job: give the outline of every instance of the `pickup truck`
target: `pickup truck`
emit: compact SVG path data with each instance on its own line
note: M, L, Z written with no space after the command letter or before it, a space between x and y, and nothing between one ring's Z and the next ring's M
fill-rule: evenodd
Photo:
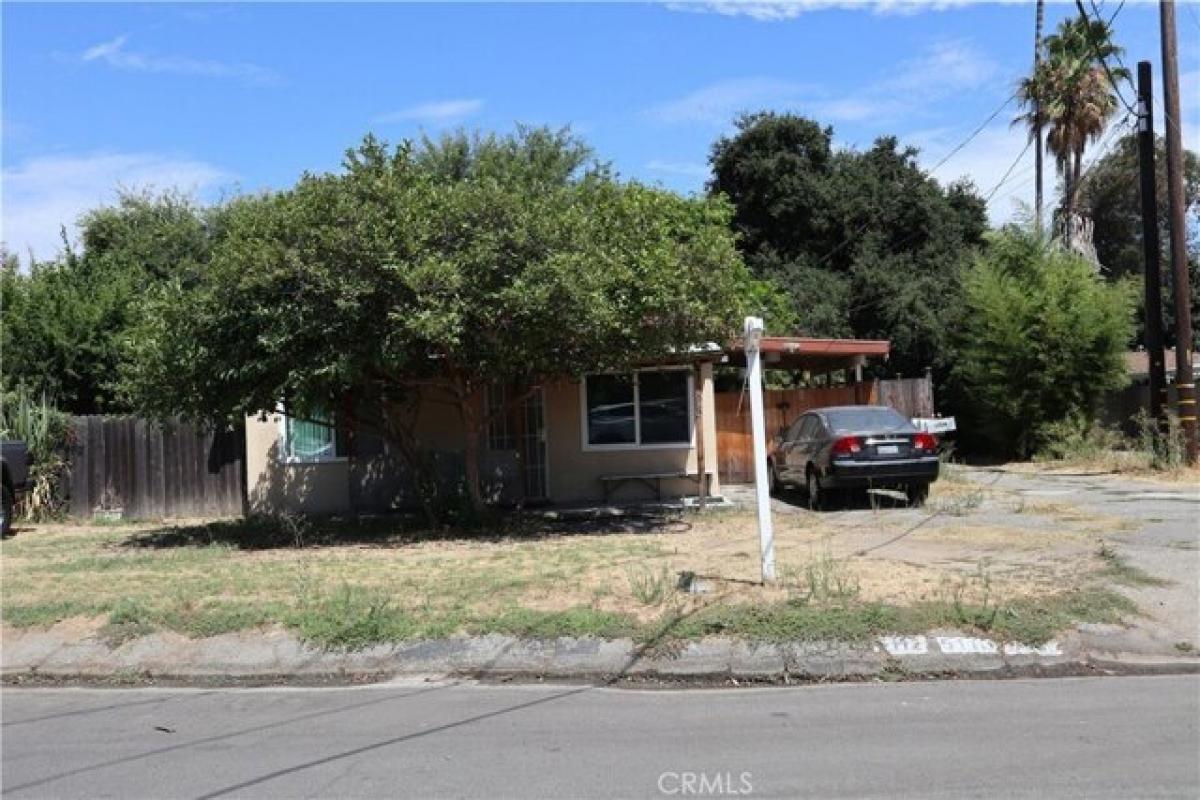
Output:
M0 505L0 535L8 536L11 529L14 508L18 495L25 491L28 478L29 459L26 443L18 440L0 440L0 491L2 498Z

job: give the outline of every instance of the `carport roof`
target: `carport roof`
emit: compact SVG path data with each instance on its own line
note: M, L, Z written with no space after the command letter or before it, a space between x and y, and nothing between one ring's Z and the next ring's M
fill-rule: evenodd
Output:
M760 345L765 369L803 370L822 372L854 367L872 357L886 358L890 351L890 340L831 339L781 336L767 336L762 338ZM735 339L726 349L731 364L745 364L745 340Z

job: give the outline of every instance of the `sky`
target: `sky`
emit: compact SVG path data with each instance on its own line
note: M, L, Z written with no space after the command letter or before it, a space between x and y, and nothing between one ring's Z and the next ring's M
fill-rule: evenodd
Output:
M945 183L966 176L987 196L993 223L1017 217L1033 202L1033 159L1024 130L1011 125L1017 105L1002 106L1031 64L1035 10L1032 2L983 3L960 0L728 2L404 4L219 4L9 3L0 6L3 52L0 235L11 252L51 259L83 210L114 201L119 190L178 188L210 203L237 193L289 187L304 172L337 170L344 152L370 131L390 142L461 128L508 132L518 123L571 127L623 175L684 193L703 192L712 142L731 132L738 113L768 109L801 113L833 127L837 145L865 149L884 134L921 149L920 162ZM1157 2L1094 0L1100 13L1113 21L1126 66L1150 59L1158 81L1160 54ZM1200 3L1190 0L1177 8L1185 145L1200 150ZM1046 30L1077 11L1073 2L1048 2ZM982 125L977 137L948 159L944 157ZM1087 160L1117 138L1114 133L1090 151Z

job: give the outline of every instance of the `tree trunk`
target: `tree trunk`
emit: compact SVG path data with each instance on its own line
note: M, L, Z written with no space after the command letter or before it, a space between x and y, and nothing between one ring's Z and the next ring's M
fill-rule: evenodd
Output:
M479 462L480 452L479 441L482 434L483 420L474 405L475 391L469 382L455 381L455 392L459 406L460 415L464 426L464 465L468 497L473 511L477 518L483 514L485 506L481 490Z

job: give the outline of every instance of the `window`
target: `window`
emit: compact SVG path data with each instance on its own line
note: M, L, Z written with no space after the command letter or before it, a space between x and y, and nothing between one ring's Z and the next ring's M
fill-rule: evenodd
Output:
M303 420L285 416L283 420L283 451L285 460L295 462L317 462L333 460L339 456L335 431L326 413L318 409Z
M589 375L583 381L585 431L584 442L588 447L689 446L691 441L692 393L692 378L689 369L646 370L627 375Z
M517 449L515 432L508 406L509 398L506 386L500 383L492 383L487 386L486 395L486 407L485 412L489 419L488 426L488 448L493 451L505 451Z

